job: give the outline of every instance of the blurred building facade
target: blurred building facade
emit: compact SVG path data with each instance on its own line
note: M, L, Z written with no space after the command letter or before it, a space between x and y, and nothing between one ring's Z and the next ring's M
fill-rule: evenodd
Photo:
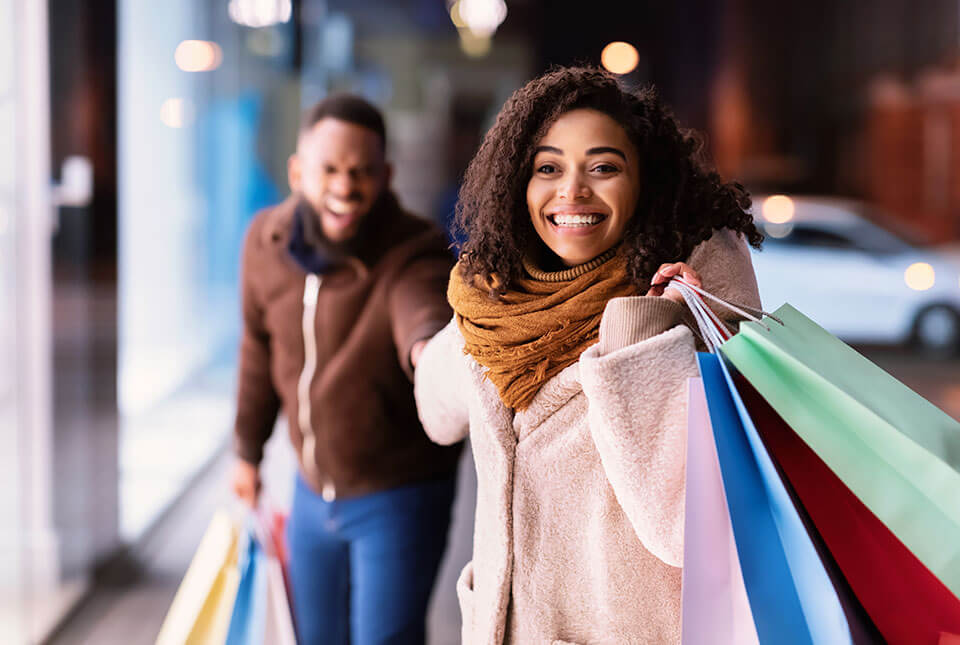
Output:
M941 0L926 1L921 8L905 0L858 1L838 3L821 1L772 4L747 0L728 0L721 22L723 32L716 75L712 78L709 132L714 153L721 172L763 192L789 192L844 195L871 201L920 238L930 242L945 242L960 239L960 209L955 196L957 135L955 123L960 15L956 2Z

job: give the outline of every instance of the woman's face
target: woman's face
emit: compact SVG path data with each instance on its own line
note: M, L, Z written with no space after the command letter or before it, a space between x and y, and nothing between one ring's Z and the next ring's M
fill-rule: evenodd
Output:
M584 263L604 253L621 241L638 202L640 173L638 154L623 128L608 115L592 109L576 109L561 115L537 144L532 173L526 192L527 204L534 228L543 242L568 266Z

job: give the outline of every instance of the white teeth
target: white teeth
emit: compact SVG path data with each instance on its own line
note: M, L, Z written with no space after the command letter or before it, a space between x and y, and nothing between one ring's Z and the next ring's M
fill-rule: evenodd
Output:
M347 208L338 208L331 206L333 205L328 204L327 207L330 212L338 216L342 216L351 214L351 209Z
M559 226L590 226L602 221L603 216L598 214L553 214L552 218L555 224Z

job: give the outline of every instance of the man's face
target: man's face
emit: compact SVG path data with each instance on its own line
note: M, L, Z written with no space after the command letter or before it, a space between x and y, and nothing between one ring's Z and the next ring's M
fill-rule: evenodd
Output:
M347 242L357 234L361 223L389 182L391 170L385 160L384 145L376 132L359 125L328 117L320 120L310 129L300 134L296 153L288 161L288 177L292 191L300 193L312 207L319 217L323 232L327 239L335 243Z

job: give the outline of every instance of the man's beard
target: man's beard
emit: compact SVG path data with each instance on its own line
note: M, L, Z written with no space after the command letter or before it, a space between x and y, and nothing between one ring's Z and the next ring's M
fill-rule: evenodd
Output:
M355 233L347 239L342 241L333 241L323 232L322 215L316 211L302 195L299 198L299 207L303 209L304 240L311 246L333 259L356 255L372 232L376 212L380 209L387 191L385 190L379 194L370 208L360 219Z

